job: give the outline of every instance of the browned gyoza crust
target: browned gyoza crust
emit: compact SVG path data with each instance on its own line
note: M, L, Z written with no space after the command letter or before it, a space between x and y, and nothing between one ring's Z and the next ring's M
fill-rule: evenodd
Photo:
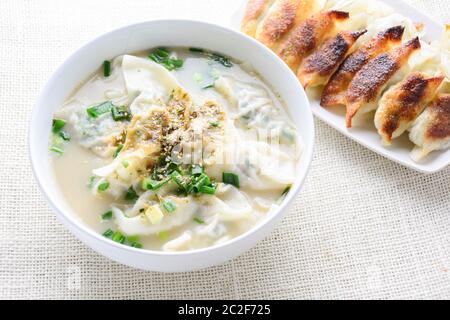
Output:
M331 78L323 92L321 102L321 106L326 107L342 104L345 104L345 93L351 81L359 70L373 58L383 52L389 51L393 46L400 43L403 35L404 30L404 26L397 26L388 29L384 32L380 32L377 36L362 46L348 57L346 59Z
M441 140L450 137L450 94L440 94L436 99L430 107L430 116L433 118L427 128L425 135L426 139L435 140Z
M412 53L421 48L418 37L409 41L400 47L393 50L387 53L383 53L367 63L356 75L350 84L346 94L347 114L346 119L347 127L351 127L353 118L359 110L366 104L376 100L389 81L407 62Z
M312 14L316 6L316 0L276 0L272 5L267 13L267 15L261 22L257 28L255 38L273 50L277 50L276 49L283 37L287 35L291 29L295 28L298 24L304 21L308 16Z
M400 126L402 122L410 123L418 117L421 112L425 109L427 103L432 99L445 76L428 77L425 73L413 72L407 78L385 94L382 99L384 105L380 105L380 124L379 133L386 137L387 141L391 140L394 133Z
M304 60L301 64L297 73L297 75L300 81L305 88L326 84L332 75L344 60L359 37L365 33L365 30L358 32L342 31L335 36L325 41L323 45Z
M302 59L313 51L318 46L322 43L323 39L330 35L332 36L334 32L336 22L347 20L349 17L349 13L340 11L327 11L325 12L321 12L306 20L293 30L280 45L278 55L295 71L297 70Z
M249 0L245 12L244 17L242 21L241 27L241 31L252 37L255 37L256 31L260 18L274 0Z

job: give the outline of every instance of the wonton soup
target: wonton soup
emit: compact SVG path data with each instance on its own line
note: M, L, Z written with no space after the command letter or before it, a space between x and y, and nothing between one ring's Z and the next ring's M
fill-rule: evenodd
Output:
M268 87L248 63L241 63L215 53L195 48L157 48L152 50L117 57L111 61L105 61L102 67L78 87L55 114L50 142L50 160L55 172L56 179L68 203L87 225L111 240L131 247L165 251L180 251L196 249L220 244L246 232L265 219L272 210L276 210L295 180L301 151L298 133L285 111L280 97Z

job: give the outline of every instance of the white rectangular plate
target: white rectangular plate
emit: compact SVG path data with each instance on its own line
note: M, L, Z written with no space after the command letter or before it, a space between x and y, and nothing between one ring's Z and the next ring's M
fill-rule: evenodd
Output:
M419 163L411 159L409 155L414 146L409 140L406 134L393 142L392 146L388 147L383 146L373 123L373 119L367 122L367 126L360 125L357 128L347 129L345 123L345 111L343 107L329 108L322 108L317 99L310 98L311 107L314 115L341 133L373 151L389 159L419 172L426 173L433 173L442 170L450 164L450 150L433 152L423 161ZM385 3L390 6L397 12L409 18L415 22L420 22L425 24L427 33L424 39L426 41L440 40L443 34L444 29L443 25L401 0L377 0ZM247 0L243 0L241 5L231 19L231 24L232 28L239 30L244 13Z

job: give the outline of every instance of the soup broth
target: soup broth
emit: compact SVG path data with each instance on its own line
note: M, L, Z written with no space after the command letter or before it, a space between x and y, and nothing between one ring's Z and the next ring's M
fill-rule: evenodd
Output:
M152 50L117 57L103 66L78 87L55 114L50 142L50 160L54 168L56 180L69 204L88 226L114 241L137 248L167 251L181 251L207 247L225 242L251 229L280 204L295 180L301 145L297 131L286 112L280 97L270 89L248 63L235 61L218 54L195 48L157 48Z

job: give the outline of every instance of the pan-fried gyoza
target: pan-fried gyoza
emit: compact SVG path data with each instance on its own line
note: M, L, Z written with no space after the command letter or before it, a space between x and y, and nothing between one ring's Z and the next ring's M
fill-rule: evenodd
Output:
M442 75L434 77L430 77L423 73L419 72L415 72L410 74L407 78L398 84L390 88L383 96L380 101L379 106L375 115L375 125L385 144L389 145L393 139L398 137L410 128L411 124L420 114L435 95L444 78Z
M318 86L326 84L339 66L344 61L346 57L351 51L358 38L365 33L365 31L357 32L341 31L334 37L329 39L320 47L302 62L297 72L297 76L304 87L306 88Z
M305 0L289 1L249 0L242 24L242 31L262 42L276 53L293 71L312 99L320 98L320 105L325 108L344 106L346 110L345 122L348 129L352 128L356 118L359 125L368 120L362 115L369 114L375 110L374 123L384 145L388 145L411 127L415 123L410 139L420 146L424 144L420 155L437 148L427 147L427 140L417 133L420 125L432 121L433 111L444 104L434 102L435 108L426 108L437 94L449 93L450 84L450 25L446 26L443 40L438 43L427 44L422 38L426 31L425 26L421 21L413 21L396 12L387 4L375 1L353 0ZM413 158L419 160L418 152L416 147ZM448 145L440 143L439 148Z
M324 107L330 107L336 105L346 105L345 95L349 85L356 74L366 64L372 59L382 53L390 50L394 46L398 45L401 41L404 29L402 26L396 26L378 34L375 38L364 44L344 61L326 85L323 92L321 100L321 105Z

